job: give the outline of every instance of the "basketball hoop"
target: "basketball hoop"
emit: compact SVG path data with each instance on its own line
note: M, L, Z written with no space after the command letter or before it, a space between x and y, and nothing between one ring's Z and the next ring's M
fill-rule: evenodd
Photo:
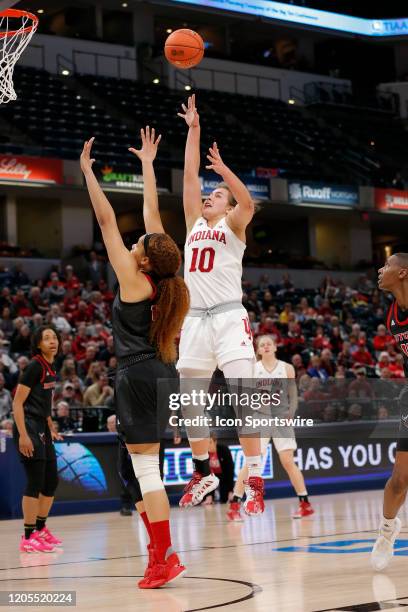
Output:
M13 85L13 76L15 64L29 43L38 25L38 17L28 12L14 9L9 9L4 11L0 12L0 104L8 102L17 98Z

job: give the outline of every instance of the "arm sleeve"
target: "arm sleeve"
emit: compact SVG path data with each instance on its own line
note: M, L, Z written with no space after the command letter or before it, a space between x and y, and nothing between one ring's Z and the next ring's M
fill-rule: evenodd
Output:
M22 373L19 378L19 383L28 387L32 388L41 381L42 373L42 368L40 364L33 359Z

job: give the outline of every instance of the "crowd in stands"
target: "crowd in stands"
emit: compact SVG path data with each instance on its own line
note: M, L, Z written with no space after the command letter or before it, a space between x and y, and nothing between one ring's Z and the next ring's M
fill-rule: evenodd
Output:
M310 415L317 421L327 422L377 417L383 419L393 415L394 400L398 393L398 382L404 378L403 360L384 324L389 299L379 291L367 275L362 275L353 288L327 276L318 289L297 290L288 275L284 275L279 285L272 285L265 273L256 286L244 281L243 302L247 310L254 339L263 334L273 334L278 348L278 357L293 364L298 382L300 402L299 413ZM114 296L103 276L103 270L95 264L92 279L81 282L72 266L68 265L61 271L52 270L46 279L31 282L21 269L13 272L12 281L0 290L0 417L1 429L9 430L12 423L12 397L20 375L30 360L30 338L33 331L45 322L53 324L61 333L61 351L56 360L58 382L54 396L53 418L61 431L88 431L100 428L114 411L113 375L116 365L110 319L111 307Z

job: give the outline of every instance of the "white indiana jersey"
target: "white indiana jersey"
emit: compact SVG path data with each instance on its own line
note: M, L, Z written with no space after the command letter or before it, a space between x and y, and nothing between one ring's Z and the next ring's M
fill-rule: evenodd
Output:
M186 240L184 252L185 256L184 279L190 292L191 307L209 308L217 304L234 301L242 302L242 259L246 246L233 232L226 222L226 217L219 221L215 227L210 228L204 218L200 217L195 223Z
M279 410L289 408L289 395L288 390L289 386L289 382L284 382L280 379L288 379L286 367L287 363L278 359L276 366L271 372L266 369L261 359L255 363L254 370L255 386L258 392L268 392L272 394L277 393L281 393L281 401L279 406Z

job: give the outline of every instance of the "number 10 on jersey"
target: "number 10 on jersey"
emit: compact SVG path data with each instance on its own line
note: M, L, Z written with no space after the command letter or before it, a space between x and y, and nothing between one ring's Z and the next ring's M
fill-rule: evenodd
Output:
M205 273L211 272L214 266L215 250L211 247L207 247L202 249L196 248L192 248L192 256L191 263L189 271L194 272L199 271Z

